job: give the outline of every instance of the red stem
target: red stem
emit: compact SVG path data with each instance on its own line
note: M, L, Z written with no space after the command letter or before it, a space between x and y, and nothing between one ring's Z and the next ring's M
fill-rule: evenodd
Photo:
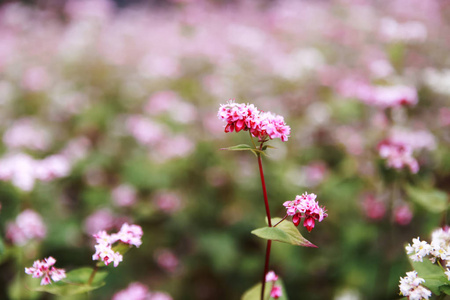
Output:
M258 154L258 162L261 180L264 198L265 206L268 222L269 227L272 227L270 212L268 200L266 187L263 170L262 165L262 161L261 156L262 155ZM268 271L271 247L272 240L268 240L267 242L266 253L265 261L264 272L262 280L261 299L262 300L264 300L265 282L265 278ZM262 143L261 145L260 149L261 147L262 149Z
M260 174L263 192L265 205L266 213L268 219L268 223L269 227L272 227L270 213L269 205L268 200L266 187L263 170L262 166L262 162L261 155L258 155L258 161Z

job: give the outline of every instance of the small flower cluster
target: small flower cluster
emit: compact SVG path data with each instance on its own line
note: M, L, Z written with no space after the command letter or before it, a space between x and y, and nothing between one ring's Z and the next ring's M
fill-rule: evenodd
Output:
M263 112L258 110L253 104L235 103L234 101L230 100L227 104L221 105L218 114L219 119L226 121L225 131L226 133L235 131L238 132L242 130L246 131L250 131L253 136L258 138L260 142L269 139L279 138L283 141L287 141L290 133L290 127L286 125L282 116L276 115L269 112Z
M127 288L118 292L113 296L112 300L131 300L129 299L136 300L172 300L172 297L166 293L162 292L150 292L148 287L138 282L130 283Z
M418 276L416 271L406 272L407 277L401 277L399 287L402 295L408 297L409 300L415 300L428 299L431 295L431 291L427 289L420 284L426 281Z
M304 194L296 196L295 200L287 201L283 203L287 210L287 215L292 216L293 223L298 226L300 222L302 217L305 217L303 225L310 232L315 226L315 221L317 220L320 222L328 216L324 207L320 207L317 201L315 201L317 196L313 193L309 194L305 192Z
M276 275L274 271L270 271L266 274L265 281L268 282L273 282L273 285L270 293L270 297L276 299L280 298L282 295L282 291L281 286L275 284L278 279L278 275Z
M38 260L34 262L32 267L28 268L25 268L25 273L30 275L34 278L38 278L43 277L40 284L42 285L46 285L50 284L52 279L55 282L59 281L66 277L65 270L53 267L56 261L53 257L49 256L51 257L46 258L42 261Z
M413 151L411 147L405 144L401 143L396 143L392 141L388 140L383 140L378 146L379 155L383 158L387 159L387 166L391 168L400 169L408 167L412 173L417 173L419 169L419 165L416 159L412 155Z
M432 234L432 240L430 245L425 241L420 241L420 238L418 237L412 240L413 244L409 244L405 247L407 254L411 254L410 256L411 260L416 261L422 262L424 257L429 256L430 261L434 263L438 261L445 261L447 269L445 273L450 281L450 228L446 227L435 230Z
M112 246L115 242L119 241L125 244L132 245L139 247L142 243L141 238L143 234L142 228L137 225L131 225L124 223L121 228L119 232L114 234L109 235L106 231L101 231L93 235L96 239L97 245L95 245L96 252L93 255L93 260L98 260L102 261L107 265L113 262L115 268L120 263L123 259L123 257L120 253L113 250Z

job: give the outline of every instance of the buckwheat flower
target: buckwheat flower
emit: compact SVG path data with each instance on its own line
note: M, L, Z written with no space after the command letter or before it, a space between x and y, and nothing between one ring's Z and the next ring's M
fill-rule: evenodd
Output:
M282 290L280 286L274 285L271 290L270 295L271 298L277 299L282 296Z
M431 250L432 250L432 246L430 245L425 241L420 241L420 237L418 237L411 240L413 241L413 245L408 244L405 248L407 252L407 254L413 254L409 257L414 261L418 261L422 262L424 257L430 254Z
M111 236L105 231L99 231L98 233L93 235L94 238L96 238L96 242L99 244L110 245L114 242Z
M92 259L102 261L106 264L104 265L108 265L113 262L114 267L117 267L119 263L123 261L123 256L118 252L116 252L112 249L110 244L99 244L95 245L96 252L93 254Z
M316 200L317 196L313 194L304 193L304 194L296 196L295 200L287 201L283 203L287 210L286 214L289 216L293 216L292 221L297 227L303 217L304 219L303 226L307 228L308 231L311 231L315 226L316 221L322 222L324 218L328 216L324 207L320 207Z
M139 247L142 243L141 238L143 234L142 228L140 226L136 225L129 225L128 223L124 223L121 228L119 232L116 234L112 234L111 236L113 241L120 241L126 244L133 245L137 247Z
M426 281L422 278L418 277L416 271L406 272L407 277L401 277L399 287L402 295L407 297L411 300L412 299L418 300L423 299L428 299L431 295L432 292L420 285Z
M28 268L25 268L25 273L30 275L34 278L38 278L43 277L40 284L42 285L46 285L50 284L52 279L55 282L59 281L66 277L65 270L53 267L56 262L56 260L51 256L41 261L39 260L34 262L32 267Z
M444 272L450 282L450 269L448 268L447 267L445 272Z
M265 281L268 282L272 281L274 282L278 280L278 275L276 275L274 271L270 271L266 273Z

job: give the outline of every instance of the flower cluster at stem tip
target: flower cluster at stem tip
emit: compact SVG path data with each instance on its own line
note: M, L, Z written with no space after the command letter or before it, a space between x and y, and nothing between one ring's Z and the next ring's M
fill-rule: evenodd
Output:
M25 268L25 273L30 275L34 278L38 278L43 277L41 281L40 285L46 285L50 284L52 279L55 283L66 277L65 270L63 269L55 268L53 265L57 262L54 258L50 256L50 257L43 259L42 261L38 260L34 261L33 266L29 268Z
M302 218L304 218L303 226L310 232L315 226L315 221L321 221L328 216L324 207L320 207L317 200L315 200L317 196L313 193L309 194L305 192L304 194L296 196L295 200L287 201L283 203L287 210L286 214L289 216L293 216L292 220L295 226L298 226Z
M274 113L260 111L252 104L236 103L231 99L227 104L221 105L218 114L219 119L226 121L225 131L226 133L235 131L238 132L242 130L249 131L253 136L258 138L260 142L266 141L268 139L280 138L283 141L287 141L290 133L290 127L286 125L282 116L273 114Z
M93 235L96 239L97 244L95 246L96 251L91 258L94 260L98 260L102 261L107 265L113 262L115 268L123 259L122 255L111 248L113 244L118 241L125 244L132 245L139 247L142 243L141 238L143 234L142 228L137 225L131 225L124 223L121 228L119 232L110 235L105 231L100 231L96 234Z

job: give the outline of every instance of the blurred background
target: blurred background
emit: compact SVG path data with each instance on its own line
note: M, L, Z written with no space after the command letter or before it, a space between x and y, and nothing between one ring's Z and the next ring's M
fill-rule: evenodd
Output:
M257 163L252 153L219 151L224 147L250 142L247 133L223 133L224 125L217 117L218 106L232 98L284 116L292 131L288 142L272 140L264 164L272 216L284 217L283 203L305 192L318 194L319 203L327 208L329 216L309 234L301 225L298 230L319 248L303 248L274 242L270 266L283 278L290 299L400 299L397 282L410 268L403 246L417 236L427 239L433 229L446 224L450 174L450 2L435 0L348 0L210 1L202 0L142 1L74 0L70 1L2 1L0 8L0 299L69 299L26 290L27 282L34 280L22 272L36 260L53 255L59 267L69 270L82 266L93 266L94 240L91 235L100 230L117 231L125 221L143 226L143 246L129 251L118 268L108 267L107 285L93 292L90 299L108 299L134 281L142 283L152 291L163 291L180 300L239 299L243 292L259 281L263 271L265 242L249 232L264 225L265 213ZM86 299L84 294L70 299Z

